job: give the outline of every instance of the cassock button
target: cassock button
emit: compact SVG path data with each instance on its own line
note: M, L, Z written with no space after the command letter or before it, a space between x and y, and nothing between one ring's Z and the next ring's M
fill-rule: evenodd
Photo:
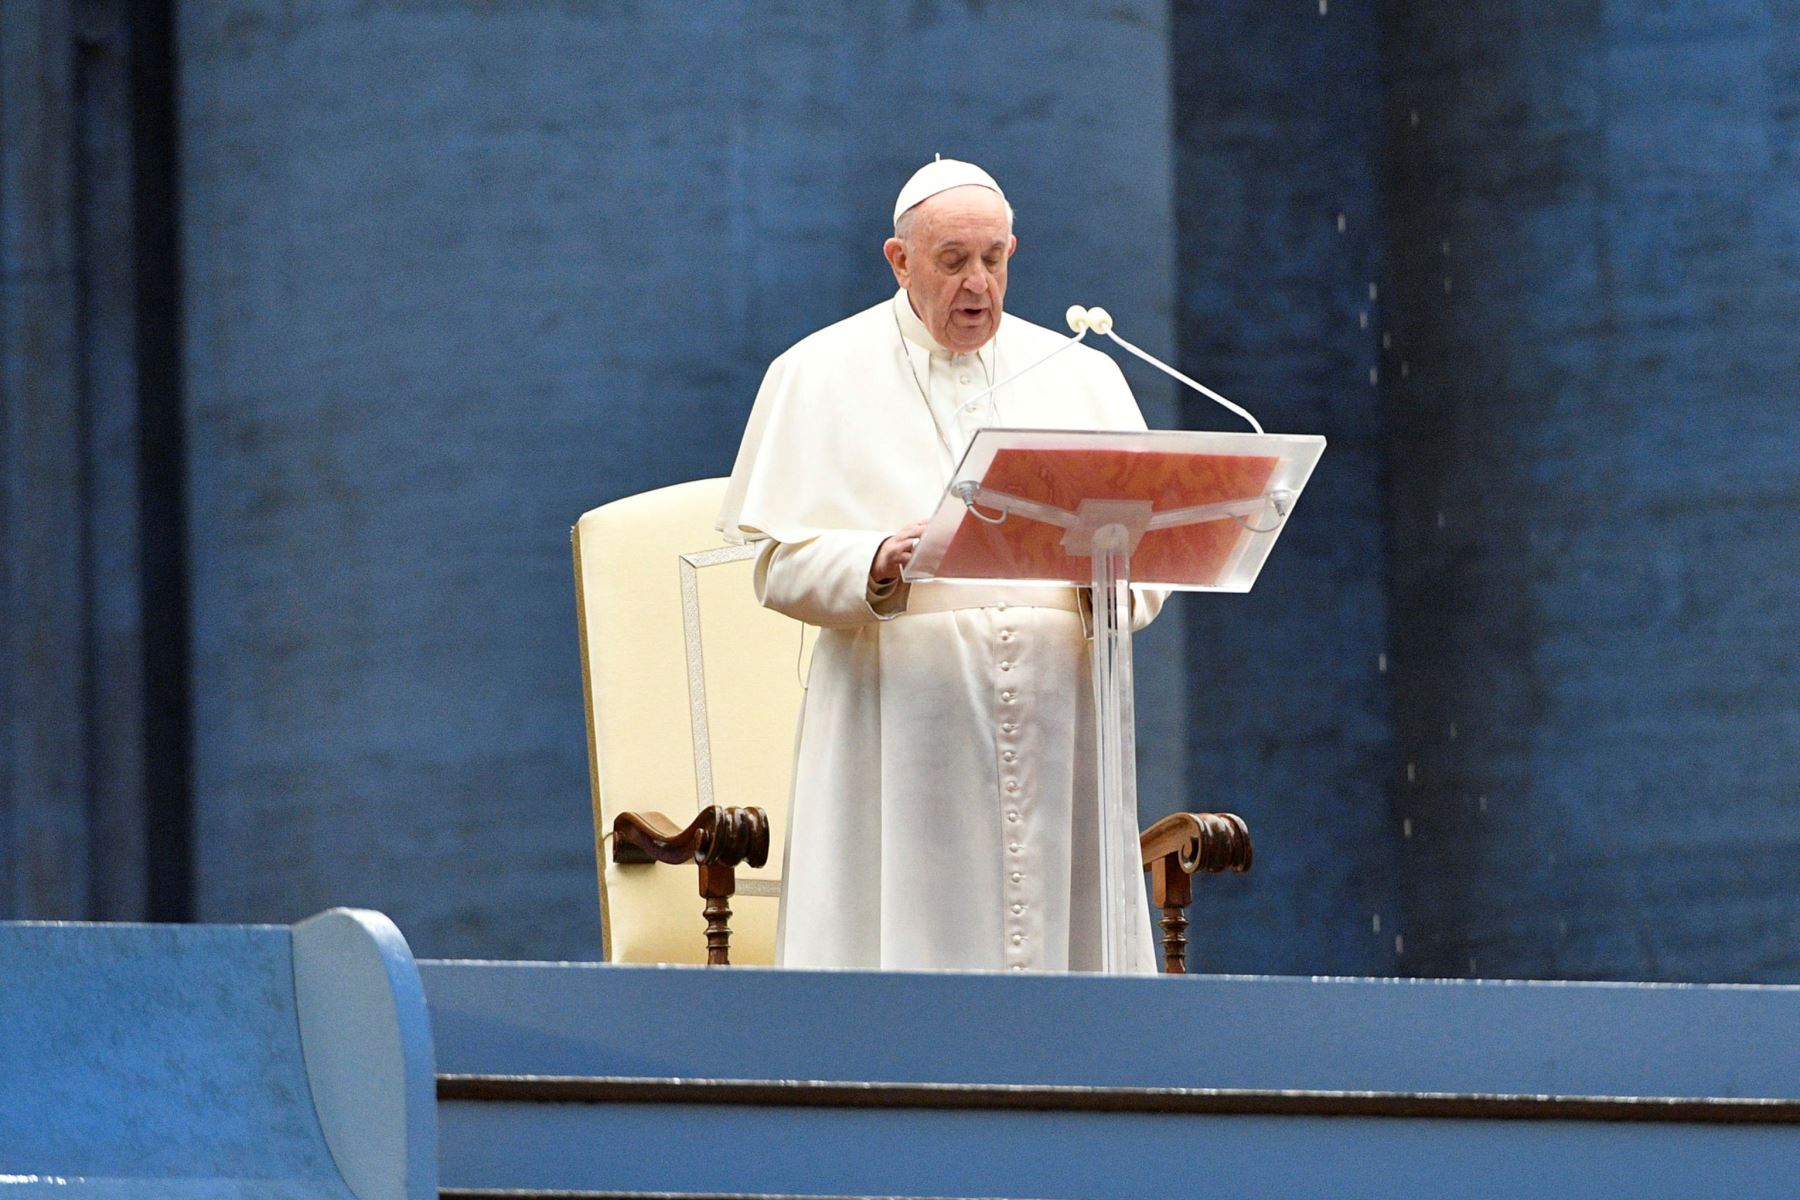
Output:
M1002 754L1003 761L1009 764L1015 762L1018 756L1016 751L1007 748Z
M1016 693L1009 689L1001 692L1001 697L1002 701L1009 704L1014 702Z
M1011 966L1010 970L1022 972L1026 969L1024 965L1015 963Z
M1015 636L1012 630L1007 629L1001 631L998 636L1000 641L1005 642L1011 642Z
M1019 914L1023 912L1025 906L1021 903L1015 903L1011 905L1011 911L1015 914Z
M1013 934L1011 940L1014 945L1021 945L1024 939L1022 934Z
M1022 851L1022 844L1015 842L1009 845L1010 852L1016 855Z
M1009 779L1005 783L1005 790L1010 793L1018 793L1020 786L1018 781Z
M958 382L965 385L971 383L971 376L967 373L963 373L958 376ZM973 405L969 406L972 410Z
M1003 661L998 664L1001 671L1010 671L1013 667L1013 663L1009 661Z
M1006 602L1002 601L997 603L996 606L997 611L1005 612L1009 606Z
M1010 880L1014 883L1022 882L1021 881L1023 877L1021 872L1014 872L1010 873Z
M1015 733L1018 727L1016 723L1010 722L1005 722L1000 727L1003 733L1010 734Z
M1020 815L1017 810L1012 810L1008 812L1007 817L1008 821L1016 823L1020 820Z

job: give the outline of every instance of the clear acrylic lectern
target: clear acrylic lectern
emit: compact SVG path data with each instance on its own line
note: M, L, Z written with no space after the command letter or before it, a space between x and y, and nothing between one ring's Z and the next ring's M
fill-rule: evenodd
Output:
M904 573L908 581L1085 585L1093 588L1092 676L1095 699L1104 971L1128 970L1138 872L1123 865L1137 837L1136 775L1129 587L1202 591L1249 592L1326 444L1321 436L1161 431L1105 432L989 428L976 432Z

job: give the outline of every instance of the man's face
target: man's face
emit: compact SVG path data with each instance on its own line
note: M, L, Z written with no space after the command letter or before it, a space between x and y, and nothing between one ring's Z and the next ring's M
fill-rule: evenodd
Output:
M942 346L959 353L978 350L995 335L1000 321L1009 260L1017 245L1003 199L989 188L965 185L936 194L914 208L906 239L890 238L884 249L898 281L927 330Z

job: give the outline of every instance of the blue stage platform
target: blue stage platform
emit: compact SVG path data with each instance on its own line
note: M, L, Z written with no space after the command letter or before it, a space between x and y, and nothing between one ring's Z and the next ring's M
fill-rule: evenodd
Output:
M355 1200L748 1196L1083 1197L1795 1197L1800 1184L1800 988L1338 979L833 973L511 962L413 961L400 934L378 914L337 910L291 927L0 924L0 1194Z
M442 1185L477 1196L502 1187L617 1193L1079 1197L1800 1196L1800 988L1214 977L1123 979L1065 976L826 973L560 964L427 962L421 965L433 1020L439 1077Z

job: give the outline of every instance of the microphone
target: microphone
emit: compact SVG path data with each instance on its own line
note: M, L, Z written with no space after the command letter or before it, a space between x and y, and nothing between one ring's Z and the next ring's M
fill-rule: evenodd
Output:
M1248 422L1257 434L1264 434L1264 429L1252 414L1237 404L1151 355L1114 332L1114 317L1103 307L1087 307L1077 304L1066 309L1065 320L1074 334L1053 350L1019 370L997 381L965 402L964 408L971 408L1001 387L1018 379L1075 345L1082 343L1090 332L1107 337L1128 352L1217 403Z
M1107 337L1130 353L1219 404L1248 422L1258 435L1265 432L1255 417L1245 409L1204 385L1196 381L1121 337L1113 329L1113 317L1103 308L1082 309L1078 304L1067 311L1066 318L1071 328L1078 331L1077 341L1088 330Z

